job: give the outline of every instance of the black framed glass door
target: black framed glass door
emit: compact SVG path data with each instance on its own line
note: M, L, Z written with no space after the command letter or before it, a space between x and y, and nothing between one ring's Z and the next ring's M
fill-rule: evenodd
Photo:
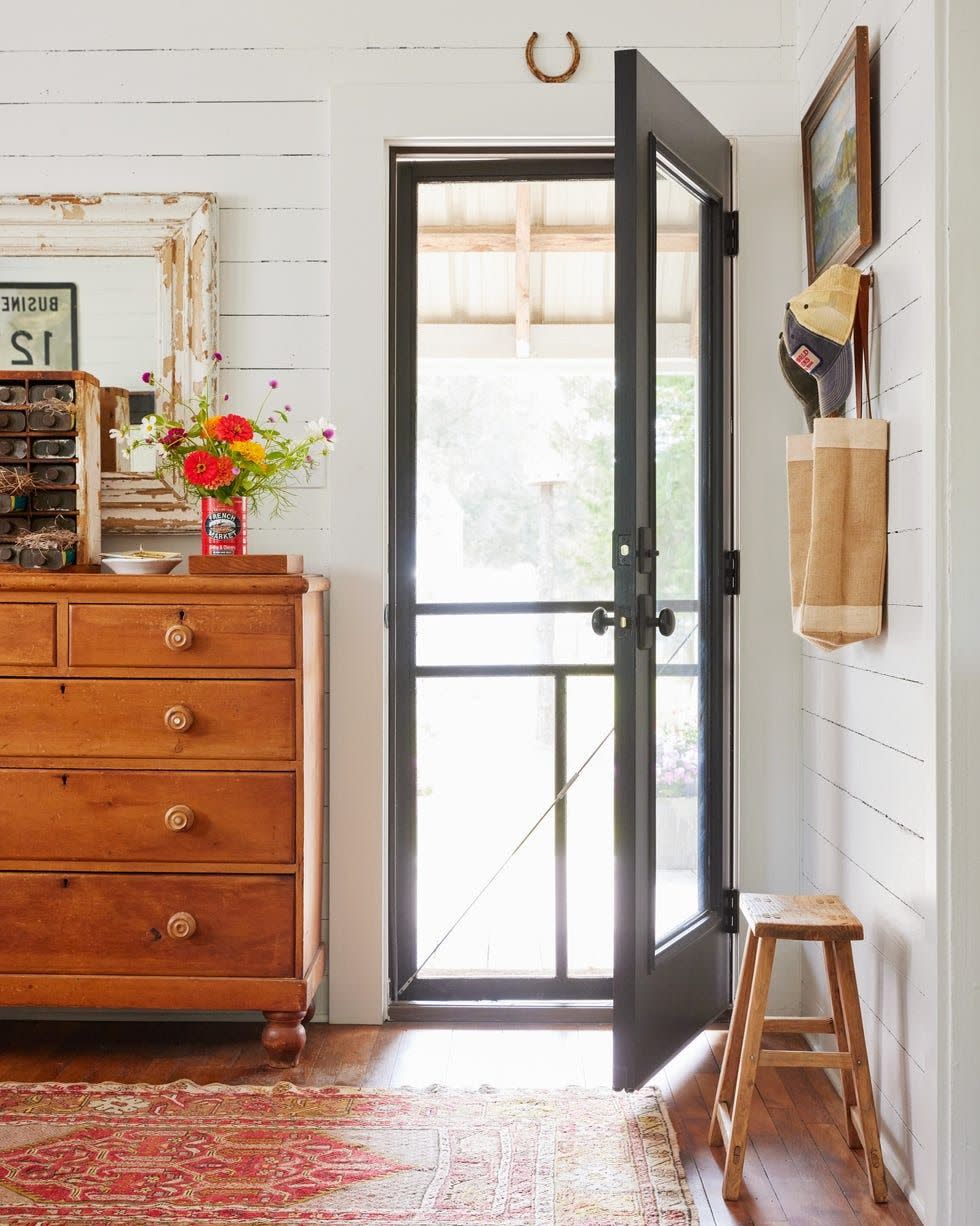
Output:
M731 148L727 139L636 51L616 51L616 511L615 674L616 696L616 942L614 984L614 1086L629 1089L641 1084L729 1004L731 985L731 937L726 914L726 894L731 885L731 665L733 614L725 583L726 558L731 538L731 461L733 441L730 374L731 316ZM678 240L671 219L685 210L690 249L688 272L698 285L698 311L690 324L689 345L696 364L692 403L679 414L674 391L661 379L661 356L669 342L665 305L671 296L669 253ZM680 685L662 673L661 652L686 622L697 675ZM693 484L667 480L667 461L686 431L692 431L697 466ZM679 829L668 784L680 776L691 780L689 810ZM685 616L673 599L678 574L687 574L684 586L697 591L696 612Z

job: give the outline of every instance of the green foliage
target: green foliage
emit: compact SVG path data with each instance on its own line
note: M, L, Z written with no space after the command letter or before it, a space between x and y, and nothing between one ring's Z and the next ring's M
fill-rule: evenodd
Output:
M423 374L418 385L418 493L421 524L440 510L442 496L449 494L461 512L465 566L509 571L523 563L537 572L539 598L572 599L608 599L612 589L611 554L614 485L613 382L609 375L539 376L533 396L528 396L524 374L494 371L483 374ZM696 479L693 376L664 374L657 380L657 527L660 571L658 587L661 596L695 596L695 537ZM421 595L432 595L424 573L420 575Z

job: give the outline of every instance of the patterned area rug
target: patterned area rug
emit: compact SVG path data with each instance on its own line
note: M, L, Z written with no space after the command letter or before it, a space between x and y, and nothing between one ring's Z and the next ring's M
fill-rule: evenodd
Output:
M164 1223L168 1226L316 1226L335 1223L415 1226L696 1226L697 1219L678 1158L676 1140L656 1089L629 1095L606 1091L516 1092L435 1090L421 1091L223 1087L180 1082L165 1086L0 1084L0 1223L10 1226Z

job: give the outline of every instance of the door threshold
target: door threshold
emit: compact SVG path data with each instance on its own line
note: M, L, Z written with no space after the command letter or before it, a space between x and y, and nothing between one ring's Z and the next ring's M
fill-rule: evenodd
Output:
M388 1011L388 1021L395 1023L415 1024L424 1023L445 1026L471 1024L494 1025L607 1025L613 1023L613 1003L608 1000L531 1002L523 1001L485 1001L401 1001L390 1003Z

